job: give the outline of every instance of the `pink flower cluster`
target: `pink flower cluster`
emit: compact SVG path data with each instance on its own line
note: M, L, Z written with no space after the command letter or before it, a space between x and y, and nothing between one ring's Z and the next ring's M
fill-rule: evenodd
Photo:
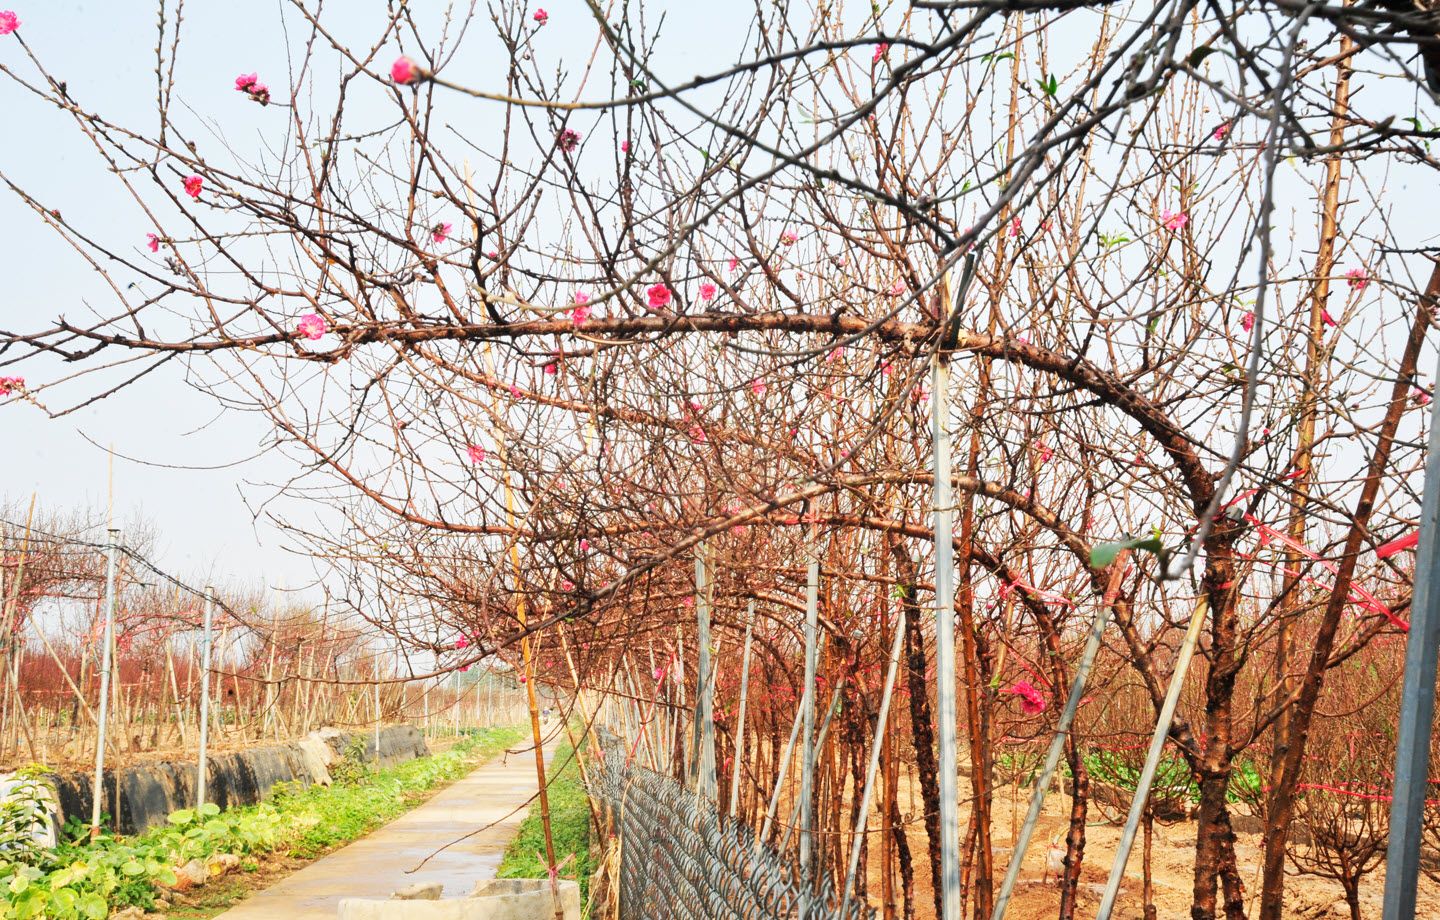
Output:
M297 327L297 331L312 341L320 339L327 332L327 325L324 319L316 313L302 315Z
M1189 222L1189 217L1183 212L1177 212L1166 209L1162 211L1161 216L1162 225L1168 230L1177 231L1183 228Z
M557 142L560 149L566 152L572 152L577 149L582 136L579 132L567 127L558 134Z
M0 396L10 395L17 392L22 392L25 388L25 382L24 377L12 376L0 377ZM0 14L0 23L3 23L3 14Z
M192 175L183 179L183 187L186 194L193 198L198 198L203 188L203 179L197 175Z
M548 14L542 7L533 14L533 19L540 27L546 24L548 20Z
M1009 692L1020 696L1022 709L1025 713L1030 715L1037 714L1045 709L1047 705L1047 699L1028 681L1022 680L1013 685Z
M472 445L467 448L467 456L471 463L477 465L484 462L486 458L486 452L483 447Z
M1364 268L1355 268L1344 273L1350 287L1355 290L1362 291L1368 285L1370 278L1367 272Z
M699 285L699 295L702 301L710 301L716 296L717 290L716 285L710 282L704 282Z
M239 75L235 81L235 90L247 93L251 99L263 105L268 105L270 98L270 92L265 84L258 82L258 73Z
M21 24L14 12L10 11L0 11L0 35L8 35L15 31Z
M782 244L789 246L797 242L799 238L798 234L794 231L784 231L781 235L780 239Z
M885 55L890 47L889 43L882 42L877 44L872 59L872 63L878 63Z
M663 284L655 284L647 289L647 298L649 307L653 310L657 310L662 309L670 304L672 297L672 293L670 289Z
M438 222L431 230L433 240L436 243L443 243L450 235L453 228L453 224L448 222Z
M153 233L147 233L148 242L146 244L152 253L158 252L161 241L157 235Z
M408 85L424 78L427 74L419 65L407 56L402 55L392 64L391 71L392 80L397 84Z

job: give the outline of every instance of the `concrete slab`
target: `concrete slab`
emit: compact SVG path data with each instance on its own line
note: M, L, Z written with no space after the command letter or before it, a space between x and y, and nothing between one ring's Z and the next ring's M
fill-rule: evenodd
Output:
M494 877L504 851L528 810L527 801L535 794L537 778L533 750L499 757L481 766L418 808L250 897L219 916L221 920L336 920L341 898L388 898L393 891L418 883L439 882L444 886L442 898L462 898L469 894L478 880ZM420 861L441 846L485 826L489 827L429 860L424 867L407 875ZM549 765L556 745L553 738L546 743L545 760Z

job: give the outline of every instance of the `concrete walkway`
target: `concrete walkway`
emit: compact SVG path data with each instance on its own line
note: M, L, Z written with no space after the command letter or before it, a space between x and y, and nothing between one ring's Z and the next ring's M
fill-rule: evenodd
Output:
M500 756L479 767L425 803L383 827L253 895L216 918L226 920L335 920L341 898L386 899L396 889L423 882L442 882L444 899L468 896L477 880L494 878L505 849L530 809L525 804L536 791L537 779L533 748L520 753ZM447 849L412 874L405 874L437 848L489 824L489 828ZM546 743L545 760L549 765L556 745L553 738Z

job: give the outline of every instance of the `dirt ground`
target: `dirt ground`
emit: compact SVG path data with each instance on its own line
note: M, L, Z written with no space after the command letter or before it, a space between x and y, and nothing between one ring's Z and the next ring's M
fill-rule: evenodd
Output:
M1063 836L1068 828L1069 796L1052 792L1048 797L1006 914L1008 920L1050 920L1058 914L1059 889L1054 880L1043 881L1047 848L1056 843L1063 848ZM1152 856L1152 887L1158 920L1189 920L1196 828L1192 820L1166 825L1156 822ZM1120 835L1120 827L1109 824L1091 807L1091 823L1087 830L1078 916L1093 916L1109 874ZM1292 864L1286 885L1286 920L1349 920L1349 910L1338 882L1295 873ZM1016 796L1013 787L997 788L992 815L996 889L1004 877L1012 844L1012 827L1019 828L1029 803L1028 788ZM923 823L917 819L906 827L915 873L916 920L935 920L927 841ZM1254 916L1258 908L1262 838L1259 834L1237 834L1237 858L1244 880L1248 916ZM1114 915L1117 920L1142 920L1142 839L1138 833ZM1362 917L1380 919L1384 880L1383 864L1361 882ZM1440 887L1422 875L1418 889L1416 917L1440 917ZM867 880L871 906L880 909L882 884L878 858L872 856ZM914 811L908 806L912 780L902 771L899 799L902 818L919 814L919 795L916 789ZM962 800L961 827L970 818ZM969 782L962 780L962 798Z

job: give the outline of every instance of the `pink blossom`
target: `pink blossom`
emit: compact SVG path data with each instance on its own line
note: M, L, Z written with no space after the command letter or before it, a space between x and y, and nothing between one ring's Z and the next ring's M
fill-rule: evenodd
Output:
M752 392L757 396L762 395L768 390L768 386L761 379L757 378L752 381L751 386Z
M693 607L694 603L694 598L688 596L682 600L682 605L688 608Z
M1027 714L1032 715L1037 714L1045 709L1047 705L1047 700L1030 682L1022 680L1013 685L1009 691L1021 697L1022 710Z
M493 250L486 253L486 257L493 260L498 260L499 256L498 252Z
M707 438L705 431L699 424L695 424L688 429L688 433L694 442L705 442Z
M1007 234L1011 238L1017 237L1020 233L1022 229L1022 223L1021 218L1017 215L1011 221Z
M1414 399L1419 406L1427 405L1432 401L1432 397L1425 391L1417 387L1414 393Z
M917 385L912 390L910 400L918 402L928 400L930 395L929 389L922 385Z
M589 550L590 546L587 539L582 538L579 542L579 547L582 552L585 552Z
M557 142L560 149L566 152L572 152L577 148L582 136L577 132L567 127L558 134Z
M183 180L184 191L192 198L198 198L201 192L203 184L203 179L197 175L191 175Z
M486 458L486 452L483 447L472 445L467 448L467 455L472 464L477 465L484 462Z
M247 91L252 100L262 105L268 105L271 97L268 88L265 84L256 82L252 84Z
M571 317L572 321L575 325L579 325L585 322L591 314L591 308L582 304L575 307L571 312Z
M573 302L578 305L583 305L588 304L591 298L589 293L582 291L577 291L573 298Z
M1328 312L1328 310L1322 310L1321 316L1322 324L1326 326L1337 326L1338 324Z
M881 373L886 376L890 375L893 369L892 363L886 360L881 367Z
M557 372L557 367L555 363L550 363L544 366L544 374L554 376Z
M564 580L561 584L561 589L564 591L569 592L574 589L574 584L568 580Z
M158 252L160 245L160 239L155 233L147 233L148 242L147 245L151 252Z
M462 635L455 643L455 649L464 649L469 646L469 641Z
M1363 291L1370 279L1367 272L1364 268L1356 268L1345 272L1345 276L1351 289Z
M664 675L664 668L660 667L655 667L653 673L653 677L656 682L660 681Z
M25 381L23 377L13 376L7 377L0 377L0 396L9 395L14 393L23 391L25 388ZM3 21L3 17L0 17L0 21Z
M655 284L647 289L647 295L649 307L656 310L666 307L671 301L672 293L668 287L663 284Z
M1212 135L1213 139L1217 141L1223 141L1228 133L1231 125L1227 122L1219 125L1214 131Z
M1182 228L1189 222L1189 216L1182 212L1174 212L1167 209L1162 211L1161 216L1161 220L1162 224L1167 230L1176 231Z
M736 271L738 266L738 258L732 257L728 260L727 267L728 271L732 273Z
M702 282L699 287L699 295L702 300L709 301L715 297L717 292L717 286L710 282Z
M461 672L466 672L470 669L470 665L463 665L457 669Z
M21 24L14 12L10 11L0 11L0 35L8 35L15 31Z
M1043 441L1037 440L1034 446L1037 448L1038 458L1041 464L1046 463L1053 455L1051 449L1046 446Z
M448 238L452 231L453 224L449 222L438 222L432 229L432 238L435 243L443 243Z
M297 331L313 341L318 340L326 333L327 325L324 319L317 314L311 313L303 315L297 327Z
M518 677L518 682L522 684L527 683L527 676L524 674L520 674Z
M510 394L512 398L520 398L522 394L520 390L517 385L511 384L509 388Z
M899 296L904 294L907 289L904 280L899 280L889 289L888 293L893 296Z
M626 141L622 141L620 147L622 153L628 153L630 146L628 140Z
M843 346L830 350L826 359L827 363L832 363L839 359L843 354L845 350Z
M250 75L242 74L235 79L235 90L242 92L249 93L251 89L258 81L258 73L251 73Z
M783 245L790 246L797 242L799 238L798 234L794 231L784 231L781 235L780 239Z
M424 72L414 61L407 56L401 56L392 64L391 71L392 80L396 83L404 85L410 84L423 77Z
M548 13L543 8L537 10L532 17L537 24L541 26L545 25L548 20Z
M882 42L877 44L872 59L872 63L878 63L885 55L890 47L889 43Z
M1255 321L1254 312L1246 312L1242 317L1242 327L1245 332L1250 332L1253 328Z

